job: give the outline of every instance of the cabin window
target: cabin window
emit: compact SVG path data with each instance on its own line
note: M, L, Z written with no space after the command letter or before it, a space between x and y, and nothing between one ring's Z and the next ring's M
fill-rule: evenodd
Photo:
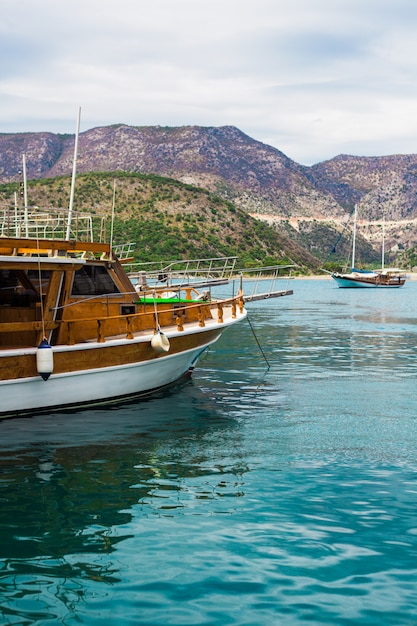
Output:
M136 307L133 305L123 305L120 307L121 315L131 315L136 313Z
M27 276L31 283L35 288L38 294L41 290L42 296L46 294L50 279L51 274L49 270L41 270L41 272L38 270L27 270Z
M108 294L120 293L120 291L114 282L106 267L101 265L85 265L75 272L73 285L71 295L76 296L82 295L89 296Z
M12 306L28 306L39 299L37 289L33 282L25 271L21 270L0 270L0 304Z

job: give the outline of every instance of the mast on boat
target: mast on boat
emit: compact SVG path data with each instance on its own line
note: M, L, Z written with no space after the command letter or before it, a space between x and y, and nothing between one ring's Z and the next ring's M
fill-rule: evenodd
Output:
M381 262L382 270L384 270L384 265L385 245L385 217L384 215L382 222L382 260Z
M75 140L74 155L73 166L71 187L69 207L67 228L66 235L66 239L69 240L70 238L71 225L73 208L74 191L75 187L76 167L77 162L78 142L80 124L81 106L78 110L77 120Z
M352 253L352 261L351 259L352 270L353 272L355 265L355 260L356 240L357 219L357 205L355 205L354 216L353 236Z

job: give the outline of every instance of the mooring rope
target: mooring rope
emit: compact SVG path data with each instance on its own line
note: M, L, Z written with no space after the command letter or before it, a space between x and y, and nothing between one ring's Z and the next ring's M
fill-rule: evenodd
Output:
M267 365L267 368L270 369L270 364L266 356L258 339L248 314L247 315L247 320L251 329L253 335L262 355Z

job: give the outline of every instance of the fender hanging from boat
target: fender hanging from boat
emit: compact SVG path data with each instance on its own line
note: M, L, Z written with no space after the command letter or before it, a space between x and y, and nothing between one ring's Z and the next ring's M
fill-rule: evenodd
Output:
M53 371L53 351L48 341L44 338L39 345L36 352L36 360L37 370L40 375L44 381L48 380L48 379Z
M168 352L170 348L170 343L168 337L164 333L159 330L159 331L154 334L151 341L151 345L154 350L159 353Z

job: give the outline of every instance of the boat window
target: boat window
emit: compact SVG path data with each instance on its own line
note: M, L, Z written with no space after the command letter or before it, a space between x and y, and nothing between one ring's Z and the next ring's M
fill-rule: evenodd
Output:
M38 270L27 270L27 276L31 283L35 288L38 293L39 293L41 287L41 293L45 296L50 279L50 270L41 270L41 272Z
M85 265L75 272L73 285L71 295L98 295L119 293L120 291L114 282L106 267L102 265Z
M38 299L38 294L34 285L26 273L22 270L0 270L0 302L2 305L21 306L27 306Z

